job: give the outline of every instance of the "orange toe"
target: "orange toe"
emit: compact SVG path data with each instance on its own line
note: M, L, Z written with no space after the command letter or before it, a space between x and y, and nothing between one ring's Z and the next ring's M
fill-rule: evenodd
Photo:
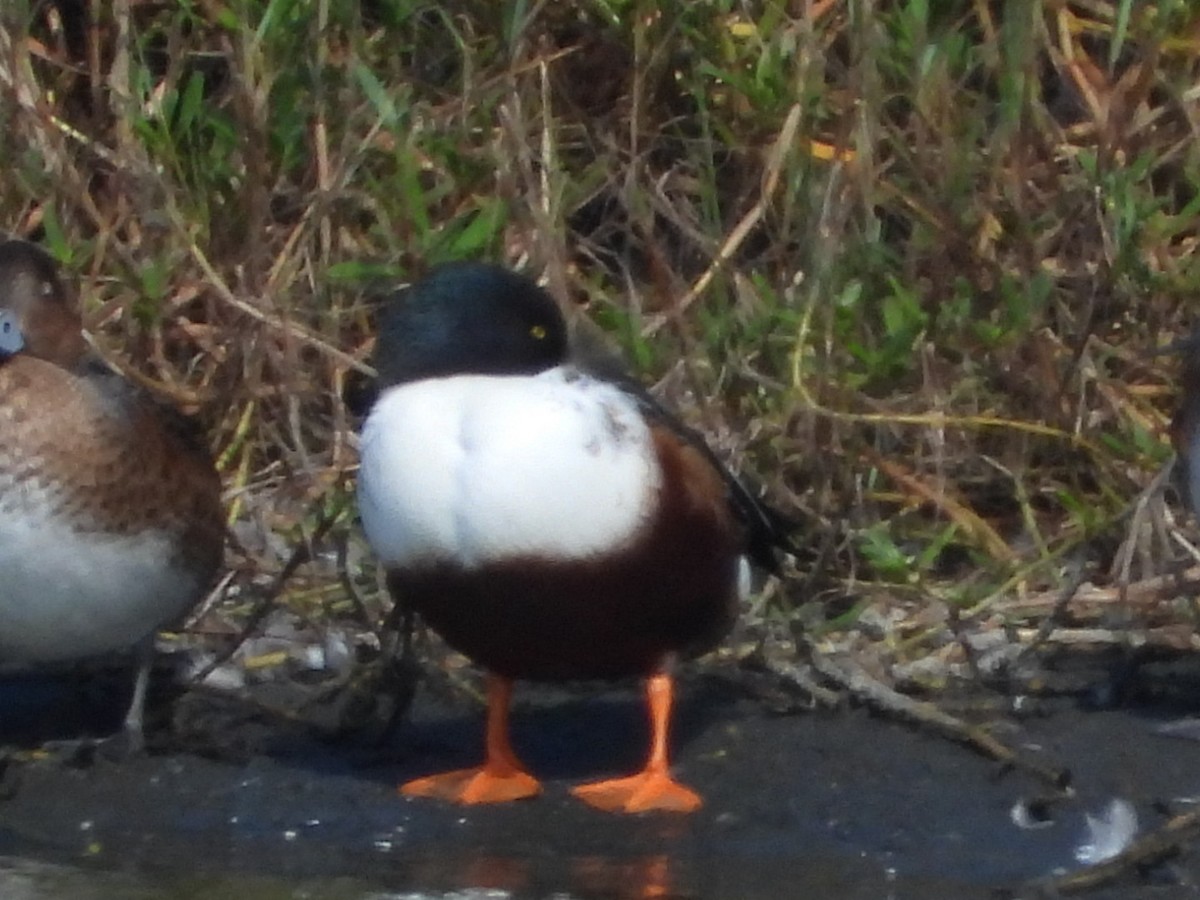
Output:
M399 786L401 795L423 797L464 804L500 803L537 796L541 791L540 782L527 772L513 750L508 737L508 711L512 689L511 679L489 674L487 683L488 711L486 734L486 762L480 767L450 771L413 780Z
M485 766L446 772L416 779L401 785L398 792L406 796L424 797L465 804L500 803L537 796L541 791L540 783L525 771L515 770L503 771Z
M665 772L645 771L629 777L604 781L577 787L571 790L576 797L594 807L611 812L634 813L650 811L662 811L684 813L694 812L702 806L702 800L698 794L674 780Z

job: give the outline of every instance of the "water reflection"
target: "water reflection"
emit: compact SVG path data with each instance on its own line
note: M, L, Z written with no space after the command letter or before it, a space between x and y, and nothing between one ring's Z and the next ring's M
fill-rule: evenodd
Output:
M548 846L529 856L431 854L420 860L397 861L385 871L336 876L255 874L234 869L222 873L118 871L43 863L0 856L0 900L210 900L215 897L236 897L240 900L445 900L468 897L510 900L775 900L782 896L855 898L875 898L902 895L909 899L953 897L957 900L983 900L994 895L989 888L933 879L895 878L894 874L881 872L863 860L788 860L715 855L679 858L660 853L635 857L612 857L598 854L561 858ZM355 869L353 861L342 859L347 871Z
M598 857L584 857L574 861L572 873L575 890L583 895L610 894L631 900L663 900L682 896L674 882L671 860L665 855L660 854L644 858L623 861Z
M502 891L517 897L544 895L547 891L582 898L601 897L611 900L686 900L691 896L680 884L678 864L664 853L623 859L592 855L565 859L527 858L483 855L457 861L442 857L428 859L409 873L414 883L448 891L475 889Z

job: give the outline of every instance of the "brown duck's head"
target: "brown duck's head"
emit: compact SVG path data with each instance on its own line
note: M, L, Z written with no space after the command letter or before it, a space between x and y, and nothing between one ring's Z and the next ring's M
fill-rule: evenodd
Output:
M57 264L45 250L30 242L12 239L0 241L0 360L20 351L67 368L74 368L87 354L88 348L81 331L81 318L59 275Z

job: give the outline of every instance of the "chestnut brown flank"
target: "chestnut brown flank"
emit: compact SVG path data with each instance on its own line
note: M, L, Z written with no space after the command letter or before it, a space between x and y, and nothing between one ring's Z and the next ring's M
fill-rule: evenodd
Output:
M628 546L589 559L564 561L538 558L515 558L467 571L450 564L389 572L389 588L421 613L428 624L456 649L501 676L531 680L606 679L648 674L660 668L669 653L689 655L709 650L726 633L736 615L738 567L743 545L741 530L729 506L723 481L703 455L663 426L653 426L653 444L663 476L655 513Z

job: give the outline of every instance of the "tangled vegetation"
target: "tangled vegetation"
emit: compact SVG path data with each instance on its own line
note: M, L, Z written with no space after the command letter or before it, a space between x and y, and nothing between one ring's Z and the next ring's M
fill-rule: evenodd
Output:
M571 3L397 0L17 0L0 12L1 228L45 243L77 279L91 333L109 359L205 421L223 472L236 547L227 603L270 581L316 531L310 564L291 568L280 600L307 614L382 619L386 610L352 520L353 424L339 400L347 377L369 357L374 292L452 258L496 258L542 276L552 293L613 335L638 371L797 524L801 555L749 610L739 647L769 637L779 649L796 635L896 686L938 687L954 676L1006 672L1032 648L1114 644L1193 649L1194 607L1168 572L1189 528L1176 502L1132 505L1171 456L1166 433L1179 361L1156 350L1189 331L1200 274L1194 254L1200 215L1200 12L1181 0L1059 0L1037 4L911 0L575 0Z

